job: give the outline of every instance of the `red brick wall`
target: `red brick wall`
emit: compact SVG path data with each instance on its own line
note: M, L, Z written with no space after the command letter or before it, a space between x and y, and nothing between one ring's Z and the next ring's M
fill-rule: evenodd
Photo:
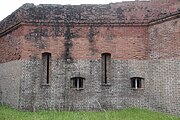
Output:
M159 59L179 57L180 49L180 32L179 28L180 24L179 19L169 21L148 27L137 27L107 26L76 26L72 25L68 27L64 25L59 27L51 26L27 26L21 27L6 35L0 38L0 51L1 55L0 62L6 62L14 60L23 59L30 59L34 57L41 59L41 54L44 52L52 52L52 58L55 59L60 58L65 59L65 56L69 56L74 59L100 59L102 53L111 53L113 59L119 59L123 60L128 59L148 59L148 56L153 59Z
M149 44L150 49L150 53L149 53L151 58L154 59L174 58L180 58L180 20L179 18L177 19L165 22L160 24L154 25L149 27L149 40L150 46Z
M167 58L179 56L179 20L174 20L156 25L150 26L149 31L147 27L124 27L116 26L112 27L109 22L120 22L121 25L125 23L138 24L142 25L145 22L157 20L167 16L171 13L179 13L180 1L178 0L153 0L150 2L141 1L114 3L106 5L95 5L73 6L62 6L56 7L52 5L41 5L35 6L32 4L26 4L7 18L0 22L1 30L0 29L1 34L13 26L20 23L32 23L33 25L24 25L13 31L8 33L2 37L0 37L0 63L20 59L29 59L34 57L41 58L41 52L51 52L53 58L93 59L101 58L101 53L107 52L111 53L113 59L147 59L149 50L150 50L149 55L153 58ZM80 22L89 24L89 20L96 23L99 22L98 25L91 27L87 25L82 26L66 25L59 26L59 20L66 22L72 21L76 23ZM109 27L103 27L101 24L103 20L109 23ZM45 22L52 22L52 25L43 26L37 26L41 24L49 24ZM148 41L148 36L150 32L150 41Z
M72 51L73 49L73 54L75 58L87 59L91 57L91 56L94 58L99 58L101 57L101 53L111 53L113 59L146 59L147 51L147 29L142 27L98 27L96 31L100 32L95 36L93 41L91 42L89 42L86 36L84 36L80 39L75 39L74 38L73 43L79 45L76 47L77 46L73 46ZM84 28L84 29L82 32L83 36L84 35L88 34L88 28Z
M98 59L101 57L101 53L107 52L112 54L112 59L147 59L148 51L148 28L144 27L122 27L118 26L110 27L103 27L101 26L99 27L81 26L59 27L59 33L57 32L55 36L55 31L52 26L37 27L33 27L27 26L25 28L25 38L23 42L23 48L22 59L29 59L30 57L34 57L41 58L41 52L52 52L52 58L56 59L57 58L61 58L65 57L68 53L73 59ZM67 53L67 49L70 51Z
M22 53L21 44L22 46L21 41L21 37L23 34L23 28L21 27L7 34L2 37L0 37L0 63L7 62L14 60L17 60L21 58L21 51Z
M47 26L42 27L28 26L24 26L24 37L22 51L22 58L25 59L29 59L33 57L40 58L41 58L41 54L44 52L48 52L52 53L52 57L54 58L58 58L63 52L64 48L64 43L63 37L60 32L60 36L55 37L54 33L52 31L54 30L50 27L45 27ZM45 35L42 34L44 33Z

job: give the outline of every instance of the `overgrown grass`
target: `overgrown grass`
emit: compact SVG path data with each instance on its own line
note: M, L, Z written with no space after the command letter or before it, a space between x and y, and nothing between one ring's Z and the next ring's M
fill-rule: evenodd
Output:
M74 112L64 111L59 112L57 111L46 111L30 112L18 111L9 107L0 105L0 120L180 120L180 118L162 113L149 111L149 110L135 108L131 108L122 110L115 111L97 112L93 111L89 112L81 111Z

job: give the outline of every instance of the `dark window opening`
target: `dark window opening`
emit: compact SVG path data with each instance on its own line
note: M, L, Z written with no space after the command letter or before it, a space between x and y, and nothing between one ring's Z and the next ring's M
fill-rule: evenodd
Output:
M103 53L102 56L102 77L103 83L107 84L110 78L110 72L111 58L111 54L109 53Z
M107 83L107 55L104 56L104 62L105 60L104 64L105 62L104 67L104 68L105 72L104 70L105 77L104 82Z
M83 82L85 79L86 78L78 77L73 77L75 78L71 78L72 84L72 88L81 89L83 88Z
M43 80L45 84L49 84L50 80L49 81L50 76L49 78L50 74L50 65L51 53L42 53L43 65Z
M131 88L138 89L138 88L142 88L142 83L144 79L144 78L137 77L133 77L132 79L131 77Z

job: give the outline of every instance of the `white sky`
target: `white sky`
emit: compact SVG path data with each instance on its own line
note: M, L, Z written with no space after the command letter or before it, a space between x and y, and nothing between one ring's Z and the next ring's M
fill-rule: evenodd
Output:
M1 0L0 7L0 21L10 14L21 6L25 3L34 3L35 5L42 4L63 4L61 5L68 4L76 5L79 4L107 4L112 2L112 3L116 2L127 1L135 1L133 0L3 0L2 2Z

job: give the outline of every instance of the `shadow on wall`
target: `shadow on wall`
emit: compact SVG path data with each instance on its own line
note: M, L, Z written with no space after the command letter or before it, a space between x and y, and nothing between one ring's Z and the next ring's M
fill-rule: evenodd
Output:
M0 87L0 104L2 100L2 94L1 85Z

